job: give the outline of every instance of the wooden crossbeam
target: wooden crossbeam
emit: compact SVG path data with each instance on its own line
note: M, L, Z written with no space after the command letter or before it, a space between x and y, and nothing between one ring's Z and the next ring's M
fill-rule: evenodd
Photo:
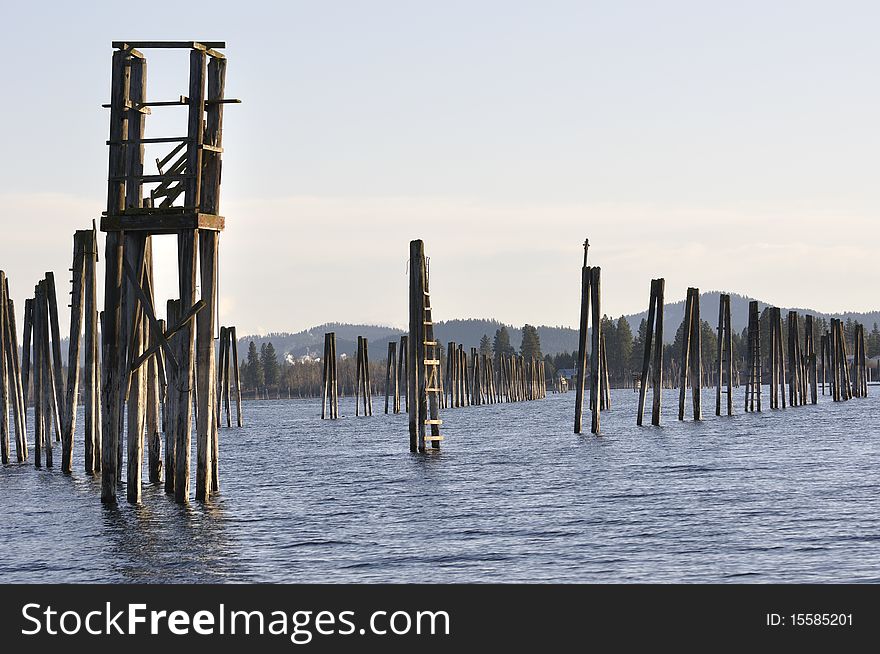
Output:
M164 332L163 337L165 342L186 326L207 304L203 300L198 300L180 320L172 327ZM159 342L153 344L139 357L132 363L131 370L135 370L163 347L161 339ZM172 363L169 359L168 363Z
M142 49L190 49L203 50L224 49L226 45L225 41L119 41L112 41L112 47L117 49L130 50L135 48Z

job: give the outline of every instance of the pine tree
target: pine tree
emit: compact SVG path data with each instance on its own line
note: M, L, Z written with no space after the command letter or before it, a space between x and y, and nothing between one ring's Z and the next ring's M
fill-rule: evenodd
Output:
M639 325L638 332L633 341L631 347L630 366L630 370L641 373L643 362L646 335L647 331L647 321L643 318Z
M510 344L509 334L505 326L502 327L496 331L493 343L493 351L496 364L499 362L502 355L508 355L514 353L515 351Z
M245 386L250 389L258 389L264 385L264 378L262 365L255 344L252 340L249 344L247 359L243 367L242 374Z
M263 344L261 351L260 361L264 377L265 385L271 387L277 386L279 379L279 365L276 352L272 343L268 342Z
M488 357L492 357L492 347L491 342L488 335L484 334L480 340L479 349L480 354Z
M618 371L621 379L633 370L640 369L640 366L632 367L631 364L633 353L633 336L631 328L627 320L622 315L617 322L616 333L616 343L618 351L616 358L618 365Z
M536 328L531 325L527 324L522 327L522 341L520 350L520 354L528 361L534 358L543 358L541 352L540 339Z
M878 329L878 324L875 322L872 330L866 338L866 353L868 357L872 357L880 355L880 329Z

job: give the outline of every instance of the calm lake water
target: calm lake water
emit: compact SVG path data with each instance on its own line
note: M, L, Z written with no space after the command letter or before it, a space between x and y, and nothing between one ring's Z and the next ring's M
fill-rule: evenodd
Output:
M636 395L627 389L613 392L613 410L603 414L603 437L572 434L574 394L552 395L541 401L444 410L444 451L439 455L410 455L406 419L405 414L354 418L352 398L342 399L339 421L321 421L319 400L245 402L245 428L221 429L221 494L209 505L178 506L160 490L146 484L142 506L102 507L98 481L81 473L81 436L74 459L80 469L71 476L17 464L0 468L0 582L880 582L880 443L876 427L880 389L871 386L869 398L836 404L820 396L820 405L743 415L739 394L734 418L714 417L714 391L703 396L707 419L699 423L676 421L677 392L666 391L663 428L635 428Z

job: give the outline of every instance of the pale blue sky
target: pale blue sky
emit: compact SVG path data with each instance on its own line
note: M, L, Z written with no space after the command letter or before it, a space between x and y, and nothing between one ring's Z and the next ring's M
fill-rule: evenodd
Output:
M651 277L666 276L668 299L680 299L689 285L742 292L776 303L831 311L879 308L877 154L880 149L877 28L880 6L870 2L276 2L150 3L139 13L120 3L29 3L5 8L0 31L3 143L0 200L8 236L0 240L0 265L10 276L13 295L20 303L43 271L53 269L65 288L74 231L100 215L105 198L107 117L100 104L109 98L111 40L211 38L228 41L228 93L245 101L227 111L222 208L228 227L221 240L221 319L246 332L299 329L330 320L405 325L407 240L423 237L432 260L433 303L438 317L494 317L514 323L573 324L577 321L580 243L590 236L592 260L603 267L604 305L611 315L645 309ZM165 53L149 52L150 99L171 99L185 92L186 70ZM154 133L178 132L174 123L155 116ZM159 244L162 264L173 265L173 248ZM169 275L160 273L160 292L169 293Z

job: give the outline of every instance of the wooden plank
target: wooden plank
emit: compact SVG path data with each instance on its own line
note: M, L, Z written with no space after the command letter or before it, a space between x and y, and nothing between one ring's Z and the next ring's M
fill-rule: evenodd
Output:
M112 47L116 49L129 50L134 48L139 49L195 49L201 51L208 49L225 49L226 45L226 41L167 41L148 40L144 41L112 41Z
M189 137L185 136L175 136L173 137L132 138L120 138L107 140L105 144L111 146L123 146L143 144L175 143L182 142L189 143ZM109 178L114 181L121 181L126 179L126 172L118 172L120 173L111 174Z
M223 216L201 213L190 212L171 214L160 213L154 214L116 215L102 216L101 221L101 230L106 232L115 231L147 231L153 234L176 234L179 230L192 229L222 231L225 227L225 220Z

